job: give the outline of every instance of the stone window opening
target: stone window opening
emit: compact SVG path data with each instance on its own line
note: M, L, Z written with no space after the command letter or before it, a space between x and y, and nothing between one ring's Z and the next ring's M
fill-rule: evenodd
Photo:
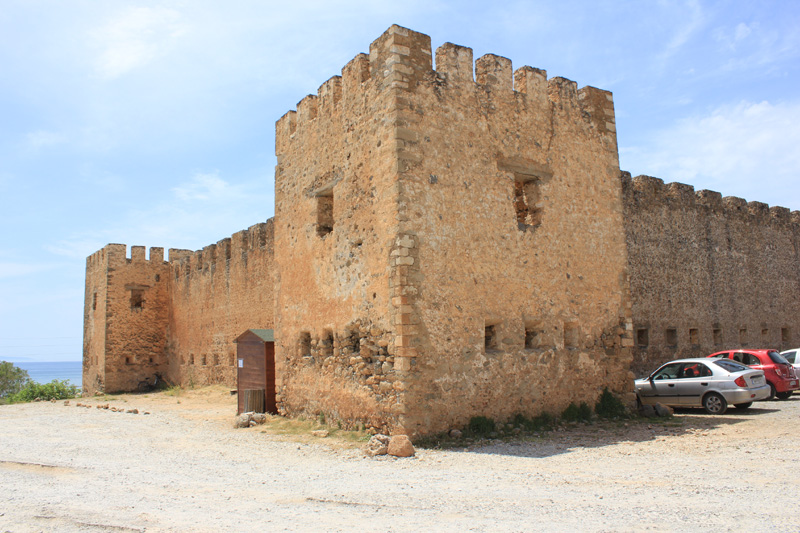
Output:
M678 343L678 337L676 328L667 328L665 333L666 345L669 347L676 347Z
M131 362L131 358L129 357L125 357L125 361L126 365L128 365L132 364Z
M536 229L541 223L540 190L540 180L529 176L519 175L515 175L514 186L514 205L518 229L521 231L532 230Z
M131 310L139 310L143 309L144 305L144 289L130 289L130 306Z
M792 340L790 328L786 327L782 327L784 328L781 328L781 339L783 343L788 343Z
M92 309L95 310L97 309L97 294L95 291L93 294Z
M325 330L322 341L322 354L325 358L333 356L334 348L334 338L332 330Z
M194 354L190 354L189 359L189 364L191 365L195 365Z
M299 353L301 357L311 357L311 336L309 332L301 332L299 338Z
M525 332L524 347L528 350L532 350L540 348L542 344L542 332L540 324L536 323L525 324Z
M202 355L201 360L201 366L207 366L207 359L206 355Z
M747 330L746 328L740 328L739 331L739 344L743 346L745 346L748 344L747 339L748 339Z
M762 328L761 332L761 336L762 344L766 345L768 343L769 339L769 329L767 328Z
M565 348L577 348L579 345L579 327L577 323L564 323L564 344Z
M694 346L696 346L700 344L699 339L699 330L696 328L690 328L689 331L689 336L690 344Z
M715 346L718 346L722 344L722 330L718 328L714 328L712 332L713 338L713 342Z
M649 330L646 328L639 328L636 333L637 345L642 348L646 348L649 344Z
M484 333L484 351L488 352L497 350L497 335L496 326L492 324L485 324Z
M317 195L317 207L316 211L317 219L317 235L320 237L325 237L333 231L334 225L334 203L333 190L331 189Z

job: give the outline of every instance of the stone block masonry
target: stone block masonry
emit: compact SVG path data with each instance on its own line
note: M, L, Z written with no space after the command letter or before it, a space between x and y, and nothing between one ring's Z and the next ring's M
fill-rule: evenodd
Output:
M726 349L745 348L765 348L786 349L795 347L800 337L800 212L741 199L706 190L696 191L689 184L665 183L660 179L623 173L622 180L636 347L632 370L638 375L644 375L662 362L679 357L698 357Z
M474 59L472 49L447 42L433 52L429 36L394 26L276 122L275 218L195 252L171 249L166 263L160 250L133 247L128 259L124 245L110 245L87 259L84 367L85 390L130 390L140 380L160 371L177 384L235 383L233 339L251 327L275 329L276 405L284 416L320 416L343 427L364 426L386 434L427 435L466 425L472 416L487 416L503 422L517 415L558 414L571 403L593 403L606 387L633 405L633 373L677 355L699 355L715 346L791 344L798 331L800 272L797 213L647 178L620 177L613 95L525 65L514 70L510 59L491 54Z

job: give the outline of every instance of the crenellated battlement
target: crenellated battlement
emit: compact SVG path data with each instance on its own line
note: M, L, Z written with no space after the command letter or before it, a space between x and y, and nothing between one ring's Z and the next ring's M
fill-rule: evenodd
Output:
M150 247L148 256L146 246L131 246L129 255L127 244L111 243L87 257L87 266L107 263L111 265L126 263L130 264L149 263L157 264L165 262L163 247Z
M661 179L644 175L633 177L627 172L622 172L621 177L624 191L632 194L631 198L640 208L668 206L677 211L688 208L694 209L700 206L720 215L731 218L737 218L758 223L769 223L800 225L800 211L791 211L785 207L773 206L757 201L750 201L734 196L723 196L719 192L707 190L695 191L694 186L676 182L666 183Z
M173 249L169 249L170 262L175 272L176 277L181 273L188 275L193 272L207 272L220 266L224 267L232 261L246 261L248 254L254 251L264 250L272 255L273 243L273 218L265 222L255 224L244 230L240 231L213 244L208 245L197 251Z
M578 89L577 82L561 77L547 78L546 70L525 66L514 70L510 59L494 54L486 54L473 61L473 49L447 42L440 46L435 53L436 64L434 69L430 37L394 24L369 46L369 55L359 54L342 69L341 76L334 76L322 84L315 95L308 95L276 122L276 146L279 159L284 150L283 145L291 140L296 131L309 127L318 119L329 119L342 114L342 103L358 101L366 97L380 97L388 91L413 92L422 86L435 86L439 91L482 92L494 98L525 101L535 109L545 106L556 108L579 110L584 118L594 123L600 133L616 133L613 99L611 92L588 86Z

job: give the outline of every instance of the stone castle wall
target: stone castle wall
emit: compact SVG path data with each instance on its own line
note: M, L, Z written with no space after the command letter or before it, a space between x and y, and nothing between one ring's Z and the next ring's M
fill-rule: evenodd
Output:
M276 221L279 275L276 358L281 366L281 406L289 414L310 410L348 421L354 417L412 435L443 430L479 414L504 419L518 412L534 414L544 409L561 409L574 400L594 400L604 386L628 393L631 334L612 94L558 78L548 81L543 71L524 66L513 75L509 59L486 55L473 65L471 49L446 44L437 51L437 70L433 70L429 36L394 26L371 45L369 57L357 56L344 70L277 122ZM487 351L484 347L486 326L493 327L498 342Z
M248 329L269 329L273 327L274 304L273 223L271 219L265 223L258 224L193 253L180 250L170 250L170 302L167 332L168 342L167 348L169 365L168 377L171 382L189 386L221 383L232 387L236 386L236 344L232 341Z
M169 265L164 261L163 248L150 248L149 259L143 246L132 246L129 258L125 244L110 244L88 258L85 309L83 390L90 393L100 389L109 392L135 390L141 380L152 380L156 373L165 374L167 361L166 350L166 324L170 307L169 296Z
M112 392L136 390L142 380L152 384L157 374L171 383L189 386L219 383L234 387L236 383L235 338L250 328L273 328L274 303L273 225L271 221L258 224L196 252L169 249L169 262L164 261L163 248L150 248L150 258L145 260L145 247L131 246L131 257L126 257L126 245L110 244L88 258L84 320L83 390L88 393L99 391Z
M691 186L678 183L664 184L661 180L646 176L622 175L625 203L625 225L631 281L636 348L632 369L637 376L644 375L661 363L679 357L705 356L716 351L741 347L789 349L800 340L800 212L733 197L722 197L719 193L705 190L695 191Z
M571 402L594 402L606 385L618 393L629 394L630 332L624 237L612 93L588 87L578 90L574 82L561 78L548 79L545 71L525 66L513 72L511 60L489 54L474 60L471 49L447 43L437 49L433 71L428 36L411 32L382 36L384 50L409 49L387 58L403 76L398 91L398 126L402 128L399 181L400 239L391 259L395 289L394 314L402 329L396 343L409 361L405 400L405 426L411 434L425 434L465 425L472 416L485 415L504 422L519 413L531 416L544 411L559 412Z

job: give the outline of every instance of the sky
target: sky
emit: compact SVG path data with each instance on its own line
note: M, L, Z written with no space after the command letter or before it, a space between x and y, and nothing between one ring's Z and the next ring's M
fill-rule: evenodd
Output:
M45 0L0 0L0 360L25 361L81 360L85 258L109 242L196 250L274 215L274 122L306 95L313 92L394 23L431 35L433 50L447 41L473 48L475 59L489 52L510 58L515 68L527 65L614 93L621 168L635 175L644 174L800 211L800 1L576 0L491 2L420 0L397 2L355 1L180 0L164 1Z

